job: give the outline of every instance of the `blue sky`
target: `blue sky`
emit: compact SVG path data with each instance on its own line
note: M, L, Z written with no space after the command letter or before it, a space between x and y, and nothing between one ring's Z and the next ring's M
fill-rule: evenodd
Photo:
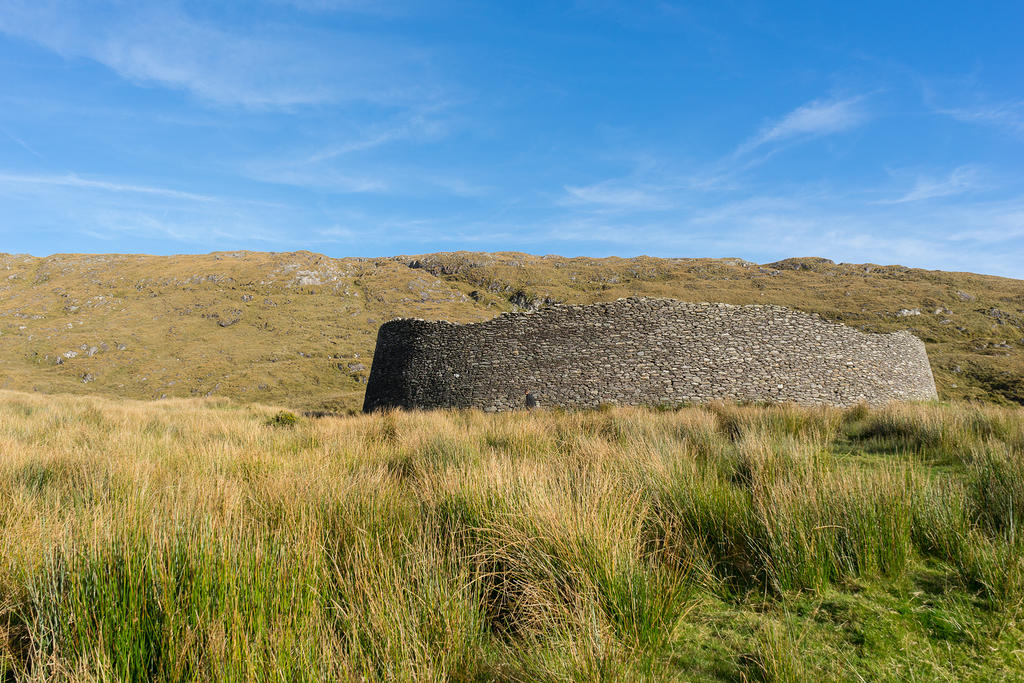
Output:
M452 0L270 0L246 3L0 0L0 251L196 253L232 249L320 251L335 256L370 256L456 250L514 250L571 255L737 256L760 262L801 255L1024 276L1024 2L705 2L590 0L491 2Z

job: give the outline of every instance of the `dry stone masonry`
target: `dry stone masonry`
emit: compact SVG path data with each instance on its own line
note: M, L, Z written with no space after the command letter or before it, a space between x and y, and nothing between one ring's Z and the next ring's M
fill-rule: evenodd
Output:
M380 327L364 403L364 411L393 407L412 408L473 407L494 411L524 408L528 392L543 406L592 407L602 404L673 405L721 400L840 405L937 399L936 389L923 342L907 332L869 334L808 314L777 306L738 306L710 303L688 303L670 299L634 298L590 305L554 306L527 313L507 313L485 322L467 325L400 318Z

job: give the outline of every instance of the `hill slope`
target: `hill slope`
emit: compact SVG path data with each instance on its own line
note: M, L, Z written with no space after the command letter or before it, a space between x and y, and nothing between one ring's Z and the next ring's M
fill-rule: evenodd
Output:
M379 324L398 315L475 322L509 310L536 307L547 302L587 303L634 295L668 296L690 301L780 304L820 314L867 331L910 330L926 342L941 397L1024 403L1024 281L981 275L873 265L835 264L824 259L804 258L759 265L737 259L569 258L508 253L455 253L370 259L332 258L308 252L282 253L232 252L197 256L59 255L44 258L0 254L0 388L49 392L94 393L141 398L214 395L287 404L304 409L342 409L359 407Z

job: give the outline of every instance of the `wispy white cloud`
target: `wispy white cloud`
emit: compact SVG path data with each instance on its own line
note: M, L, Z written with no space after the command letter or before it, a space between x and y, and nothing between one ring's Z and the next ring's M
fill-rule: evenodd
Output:
M357 152L366 151L392 143L406 138L410 131L400 127L373 130L362 136L342 142L329 144L311 154L299 163L305 164L314 164Z
M424 183L442 190L449 194L460 197L481 197L490 194L494 188L490 186L469 181L463 179L458 177L453 177L431 172L429 176L423 179Z
M260 108L297 106L357 100L390 104L407 104L434 97L426 53L393 40L357 34L321 34L312 29L288 30L258 24L244 34L196 19L174 4L142 0L136 3L104 2L83 4L70 1L7 0L0 15L0 32L33 41L66 57L91 59L108 67L129 81L183 90L209 102Z
M438 168L411 168L390 163L379 163L371 152L383 147L425 145L445 138L451 131L452 122L447 116L448 103L439 102L398 113L385 121L369 124L348 124L348 132L326 131L321 135L333 139L314 148L308 145L274 156L254 159L238 164L239 172L245 177L264 182L343 194L377 193L381 194L408 195L422 193L428 188L432 191L441 190L446 194L466 197L486 194L491 188L446 173Z
M336 242L348 242L359 237L360 233L355 229L337 226L319 229L314 232L321 242L327 243Z
M949 211L948 207L927 208L926 204L901 205L899 213L866 211L860 206L806 199L797 194L790 196L760 196L707 202L690 213L650 217L628 216L623 220L608 220L600 215L558 217L536 233L537 239L551 242L607 244L609 253L658 253L666 255L740 257L764 262L792 256L821 256L847 262L897 263L910 266L983 272L1020 278L1024 276L1024 199L965 205Z
M125 238L175 242L188 248L231 247L248 243L272 244L279 248L295 241L292 229L301 208L265 200L201 194L165 187L69 174L57 175L37 175L0 172L0 201L6 214L0 221L0 233L32 232L38 235L51 234L64 251L93 251L93 241L123 242Z
M312 153L289 163L296 166L320 163L350 154L369 150L399 142L424 142L442 138L449 132L450 124L442 115L447 106L444 102L417 107L411 111L404 112L390 120L366 126L351 137L342 141L329 143Z
M75 175L43 176L0 174L0 199L6 214L0 222L0 233L13 234L20 231L54 235L54 243L65 251L94 251L89 245L95 239L122 243L126 236L133 239L175 242L189 248L206 248L210 245L229 247L255 242L283 246L294 242L293 228L302 207L286 206L258 199L220 197L193 193L162 187L84 178ZM299 220L311 220L308 214Z
M876 201L879 204L899 204L952 196L989 188L984 181L982 169L976 165L963 165L953 170L945 178L937 178L925 176L918 176L912 188L897 198Z
M439 191L446 195L461 197L478 197L488 194L492 188L447 175L439 171L426 171L414 169L378 168L371 167L361 173L348 173L323 164L298 167L265 162L247 164L242 171L246 177L262 182L342 195L372 194L409 197L435 194Z
M161 212L117 209L95 211L80 231L96 239L116 240L125 235L135 236L153 240L169 240L186 245L200 245L209 244L232 247L244 242L257 242L269 245L285 245L292 241L286 231L272 228L253 220L251 216L241 220L237 217L219 215L215 217L190 215L186 216L168 216Z
M611 208L637 210L660 210L669 208L672 204L670 198L666 196L663 188L654 187L609 180L589 185L564 187L566 195L561 201L562 204L573 205L587 205Z
M609 179L583 185L564 185L563 194L556 202L561 206L578 208L583 210L627 212L632 211L647 211L652 212L672 210L696 196L733 191L743 187L737 177L744 164L739 167L720 164L714 167L684 174L667 172L659 164L649 164L647 160L626 177Z
M391 16L404 14L410 9L408 0L270 0L274 4L288 5L303 11L320 13L339 12Z
M755 136L740 146L736 151L737 155L747 154L765 145L796 139L814 137L846 131L862 124L869 118L864 95L843 99L819 99L798 107L777 121L767 125Z
M346 173L332 169L322 168L298 168L262 162L248 165L244 171L247 177L262 182L311 189L324 190L341 194L382 193L389 189L389 183L383 179Z
M609 253L637 253L638 246L648 253L734 257L766 261L797 255L816 255L849 262L901 263L912 266L975 271L1024 277L1024 196L982 201L966 194L997 189L982 166L963 165L942 176L919 175L894 199L873 202L880 188L849 188L837 191L824 184L778 186L770 194L754 179L742 186L723 186L713 191L669 177L662 183L653 182L630 184L623 181L607 181L579 188L566 187L567 196L557 203L564 210L536 232L536 237L563 243L606 244ZM926 199L958 195L956 202L932 203Z
M241 164L238 171L245 177L264 182L342 194L359 194L370 193L409 196L431 193L441 190L446 195L473 197L487 194L492 188L466 180L436 167L426 169L376 162L372 156L359 155L356 160L347 157L388 145L401 143L420 144L434 141L447 135L449 122L435 115L445 108L440 105L396 117L390 121L362 129L344 141L327 144L312 152L306 150L296 151L274 158L255 159Z
M84 178L74 174L56 175L35 175L0 173L0 184L31 186L63 187L93 189L112 192L150 195L174 199L203 202L219 201L217 197L176 190L162 187L139 185Z
M1004 130L1015 136L1024 138L1024 101L1018 101L971 108L960 108L938 109L938 112L962 122L986 125L996 127Z
M1005 244L1019 240L1024 240L1024 197L1016 199L994 202L968 207L955 207L949 213L951 222L957 222L959 229L949 232L949 240L987 245ZM1017 259L1019 263L1024 261L1024 243L1016 251L1010 250L1007 255ZM1019 272L1017 277L1024 277L1024 272Z
M3 128L0 128L0 133L2 133L13 142L34 156L40 159L44 159L42 155L25 141Z
M541 234L566 243L608 244L609 253L635 253L640 234L645 249L660 254L736 256L769 260L796 255L818 255L851 262L902 263L913 266L980 271L1020 277L1024 260L1024 197L1011 195L1014 186L980 164L968 163L943 172L918 170L892 172L893 180L883 188L845 182L838 188L825 180L816 183L790 184L752 173L787 142L851 130L870 118L864 96L810 102L767 126L725 158L698 165L686 173L668 170L666 164L649 163L620 178L562 187L563 194L555 203L563 210ZM956 198L942 203L927 200ZM993 201L999 190L1004 200Z

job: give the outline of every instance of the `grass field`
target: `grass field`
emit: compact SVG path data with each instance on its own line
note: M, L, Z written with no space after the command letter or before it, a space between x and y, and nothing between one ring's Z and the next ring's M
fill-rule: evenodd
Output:
M291 420L276 409L217 399L172 399L149 403L0 391L0 680L771 680L1024 680L1024 539L1024 412L1017 408L957 404L845 410L741 406L692 407L674 411L614 409L577 413L418 412Z

